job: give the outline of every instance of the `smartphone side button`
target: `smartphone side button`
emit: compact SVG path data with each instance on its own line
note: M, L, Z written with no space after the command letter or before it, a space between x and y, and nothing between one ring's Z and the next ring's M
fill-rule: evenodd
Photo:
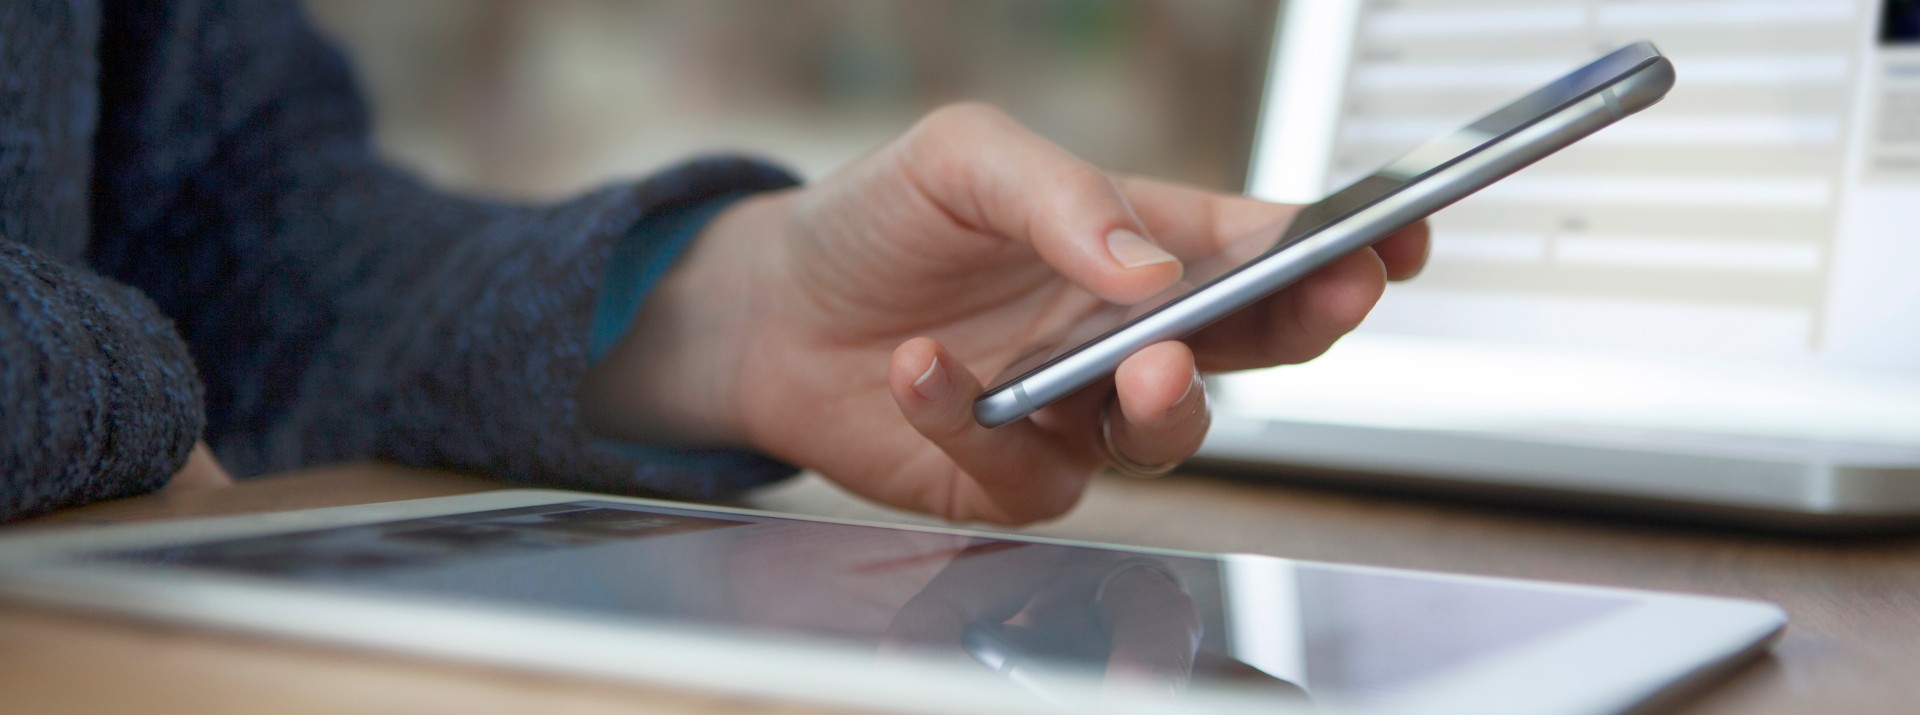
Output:
M1017 383L1012 386L1012 391L1023 414L1031 414L1037 410L1029 396L1025 388L1024 383Z
M1615 91L1612 87L1608 87L1600 93L1601 98L1612 118L1617 119L1623 118L1627 113L1623 108Z
M975 400L973 410L975 421L985 428L995 428L1011 423L1029 415L1033 410L1033 404L1022 384L1016 383L995 390Z

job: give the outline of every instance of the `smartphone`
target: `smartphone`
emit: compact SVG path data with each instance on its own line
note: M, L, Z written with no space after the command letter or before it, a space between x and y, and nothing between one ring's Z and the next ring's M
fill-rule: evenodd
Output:
M1370 175L1301 210L1286 226L1212 262L1189 264L1182 284L1139 305L1112 308L1078 324L1007 368L974 404L974 419L988 428L1007 424L1111 375L1125 358L1152 344L1185 337L1287 286L1342 255L1367 246L1663 98L1675 82L1673 65L1649 42L1637 42L1613 52L1550 83L1451 134L1429 141Z

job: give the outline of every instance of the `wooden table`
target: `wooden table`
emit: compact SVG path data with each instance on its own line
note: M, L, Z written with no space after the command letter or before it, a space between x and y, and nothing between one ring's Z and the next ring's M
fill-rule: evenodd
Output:
M1547 515L1492 508L1228 481L1189 475L1155 481L1097 480L1086 502L1066 519L1028 531L1045 535L1211 551L1247 551L1299 558L1740 596L1776 601L1792 614L1793 622L1773 654L1675 705L1685 713L1821 713L1920 712L1920 537L1832 538L1790 537ZM550 676L130 621L21 605L0 603L0 710L25 713L84 712L298 713L311 712L815 712L793 705L744 701L685 691ZM501 488L499 483L466 476L361 464L253 480L233 488L144 497L73 510L13 528L131 521L394 500ZM852 500L818 479L800 479L750 497L753 506L803 513L914 521Z

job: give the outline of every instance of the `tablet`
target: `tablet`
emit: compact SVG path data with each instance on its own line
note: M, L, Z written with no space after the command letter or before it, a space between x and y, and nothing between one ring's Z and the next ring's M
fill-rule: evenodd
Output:
M1304 562L1261 555L1192 553L946 529L884 525L558 491L517 490L382 504L0 537L0 594L66 606L570 674L717 689L735 694L907 712L1229 712L1618 713L1760 652L1785 626L1784 612L1760 602Z

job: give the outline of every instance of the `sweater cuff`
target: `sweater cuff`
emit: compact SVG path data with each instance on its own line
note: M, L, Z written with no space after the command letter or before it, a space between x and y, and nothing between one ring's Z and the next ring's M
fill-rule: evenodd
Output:
M708 224L730 205L749 196L750 192L720 195L695 204L671 208L647 218L614 241L600 295L592 318L588 357L593 364L604 358L629 328L647 297ZM764 484L800 471L795 467L747 450L677 448L607 439L601 441L633 459L683 472L707 475L711 479L732 484Z
M606 356L635 319L645 298L659 283L709 222L728 206L749 194L737 193L717 196L696 204L671 208L643 220L613 242L601 291L592 320L588 359L595 364Z

